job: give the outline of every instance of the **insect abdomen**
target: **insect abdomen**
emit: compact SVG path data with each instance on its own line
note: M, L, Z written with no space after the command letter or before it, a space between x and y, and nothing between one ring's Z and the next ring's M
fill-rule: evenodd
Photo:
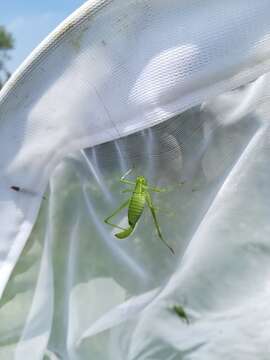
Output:
M144 193L136 194L138 193L133 193L133 195L130 201L128 212L128 218L129 224L134 226L136 224L140 217L143 211L145 204L145 195Z

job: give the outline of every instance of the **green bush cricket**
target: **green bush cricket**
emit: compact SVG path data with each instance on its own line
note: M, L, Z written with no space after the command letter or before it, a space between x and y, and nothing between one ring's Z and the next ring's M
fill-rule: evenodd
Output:
M161 240L170 250L174 255L174 250L164 239L161 233L161 230L157 219L156 212L154 207L150 193L150 191L161 193L160 192L168 191L166 189L156 188L158 187L149 186L147 181L144 176L138 176L135 182L125 179L133 169L129 169L120 179L120 182L134 186L133 191L132 189L128 189L121 191L124 193L131 192L132 194L130 198L126 201L118 208L108 217L104 220L106 224L122 230L122 231L114 235L118 238L121 239L127 238L134 230L144 210L145 204L147 204L151 212L158 235ZM128 207L128 218L129 228L123 228L117 225L110 222L110 219L126 207Z
M171 306L173 307L171 308L173 312L177 314L181 319L185 320L187 324L189 324L189 320L187 315L184 309L181 305L173 305L175 306Z

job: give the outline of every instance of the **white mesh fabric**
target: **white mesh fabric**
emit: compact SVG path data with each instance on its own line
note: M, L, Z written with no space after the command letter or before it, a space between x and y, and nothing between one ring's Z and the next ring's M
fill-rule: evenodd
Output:
M1 217L0 238L0 285L2 296L0 306L0 359L121 359L125 360L202 359L267 359L269 352L268 270L269 266L268 145L269 77L263 74L269 70L270 1L229 1L172 1L168 3L156 1L108 1L88 3L59 28L28 60L0 94L0 132L1 156L0 200ZM170 192L154 195L154 201L164 236L176 252L174 258L156 235L151 216L146 210L134 235L125 241L115 240L114 232L102 221L128 196L120 193L119 177L133 165L135 175L143 174L152 185L170 187ZM174 304L182 304L188 313L190 324L184 322L169 308ZM117 221L124 222L127 213L123 212ZM49 180L46 200L41 198ZM13 191L10 186L19 186L23 191Z

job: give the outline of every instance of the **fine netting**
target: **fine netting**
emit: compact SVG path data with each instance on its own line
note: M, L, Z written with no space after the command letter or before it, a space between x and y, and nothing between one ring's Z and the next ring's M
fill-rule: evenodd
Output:
M89 2L56 30L29 58L0 93L0 320L0 359L85 360L268 360L270 335L269 282L270 263L269 154L270 39L269 0L186 1L172 0L168 3L161 0L102 0ZM168 190L152 195L163 237L174 250L174 256L159 238L150 210L146 207L133 234L125 240L118 240L114 235L118 230L104 223L105 219L131 195L121 191L132 187L118 181L130 168L129 180L143 175L150 185ZM118 226L127 227L127 208L113 219ZM188 317L188 323L173 309L181 305Z
M268 175L263 169L268 156L265 146L270 134L262 110L250 112L250 107L257 105L250 98L261 79L256 83L220 96L211 102L194 108L161 124L126 137L72 154L59 164L51 177L49 187L33 232L9 282L1 302L1 356L6 359L14 350L18 359L28 357L34 351L39 355L48 341L46 359L84 359L88 358L129 360L140 359L227 359L233 352L248 359L266 354L268 340L266 324L270 313L266 311L268 292L264 285L267 280L269 249L267 242L269 207L261 199L269 196ZM128 195L120 192L129 186L119 183L120 176L130 167L134 168L130 178L142 173L153 185L170 188L168 192L157 194L153 197L163 234L177 254L172 255L157 236L150 211L146 209L133 235L124 241L118 240L112 235L117 231L105 224L104 220ZM186 324L170 310L173 304L183 304L191 324ZM116 224L126 224L128 211L123 210L116 219Z

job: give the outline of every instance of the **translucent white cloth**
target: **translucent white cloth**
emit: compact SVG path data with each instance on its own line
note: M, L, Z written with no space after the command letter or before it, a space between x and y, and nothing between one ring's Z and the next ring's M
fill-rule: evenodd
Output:
M270 270L269 145L270 45L270 1L229 0L225 1L114 1L89 2L56 30L29 58L0 93L0 212L0 359L183 360L268 359L270 351L269 275ZM122 174L133 167L130 179L143 174L153 186L166 187L169 191L152 196L164 237L177 253L173 257L157 236L150 212L146 209L133 235L121 242L114 237L116 231L103 222L129 196L120 192L128 187L118 182ZM172 310L172 305L183 305L189 319L189 325ZM126 210L114 220L122 226L126 224Z

